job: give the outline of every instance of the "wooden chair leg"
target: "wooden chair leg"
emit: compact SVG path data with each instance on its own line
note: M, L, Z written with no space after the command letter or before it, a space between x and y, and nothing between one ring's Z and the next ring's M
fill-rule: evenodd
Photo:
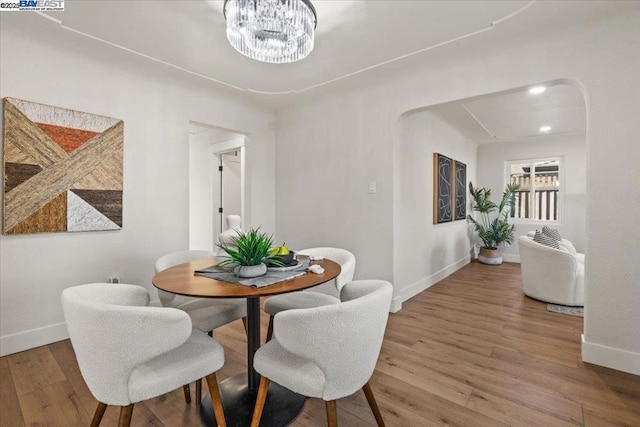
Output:
M247 336L248 338L248 330L247 317L245 316L246 317L242 317L242 320L245 331L245 333Z
M202 398L202 379L198 379L196 382L196 405L197 407L201 406Z
M95 412L91 422L91 427L97 427L99 426L104 414L107 407L107 405L101 402L98 402L98 405Z
M118 425L120 427L129 427L131 422L132 415L134 406L134 404L129 405L121 407L119 420Z
M363 387L364 392L367 400L375 418L378 426L381 427L385 427L385 425L380 411L376 401L369 383L367 382Z
M268 391L270 380L263 376L260 382L253 415L251 423L251 427L258 427L260 422L266 399Z
M212 405L217 424L220 427L226 427L226 422L220 394L217 379L215 372L205 377L207 381Z
M325 401L326 407L327 421L328 427L337 427L338 425L337 414L336 400L332 400L330 401Z
M185 384L183 387L183 390L186 403L189 404L191 401L190 388L189 384Z
M273 333L273 322L274 316L270 316L268 327L267 331L266 342L268 342L272 339Z

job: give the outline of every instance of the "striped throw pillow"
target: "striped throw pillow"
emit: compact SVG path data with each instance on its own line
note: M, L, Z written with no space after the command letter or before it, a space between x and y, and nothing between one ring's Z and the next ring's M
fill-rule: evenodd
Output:
M542 233L553 239L557 241L562 241L559 231L556 229L551 228L547 226L543 226L542 229Z
M560 249L560 247L558 241L550 237L538 230L537 229L533 238L533 241L556 249Z

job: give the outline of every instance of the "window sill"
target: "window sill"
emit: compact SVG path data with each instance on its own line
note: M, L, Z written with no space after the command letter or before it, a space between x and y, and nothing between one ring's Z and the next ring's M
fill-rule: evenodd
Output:
M561 221L542 220L526 219L519 219L509 218L509 222L513 224L520 225L533 225L537 226L548 225L553 225L558 226L563 225Z

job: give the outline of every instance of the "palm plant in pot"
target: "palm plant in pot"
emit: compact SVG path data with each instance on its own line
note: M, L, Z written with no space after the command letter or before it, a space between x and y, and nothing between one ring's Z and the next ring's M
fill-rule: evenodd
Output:
M219 243L216 245L227 253L228 258L217 264L222 267L231 267L236 275L240 277L257 277L266 274L267 270L267 264L281 266L283 265L277 255L271 255L270 250L273 243L272 236L259 231L259 228L253 228L248 231L237 230L237 236L233 237L231 243Z
M508 184L505 188L499 205L496 205L491 199L491 190L487 188L475 188L470 181L469 186L469 190L472 200L472 209L480 214L478 220L474 219L472 215L467 216L468 221L472 223L476 232L482 243L478 259L481 263L498 265L502 263L502 255L499 249L500 245L512 244L514 240L514 225L508 223L509 212L514 204L516 192L519 188L518 184Z

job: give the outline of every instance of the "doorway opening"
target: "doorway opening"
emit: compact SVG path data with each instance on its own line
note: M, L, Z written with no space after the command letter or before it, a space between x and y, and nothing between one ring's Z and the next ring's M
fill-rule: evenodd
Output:
M214 210L218 212L218 218L217 225L218 235L227 228L227 217L230 215L237 215L244 219L242 202L243 186L244 147L240 147L232 150L217 154L219 165L218 169L219 175L219 188L217 200L217 206L214 206Z
M501 246L503 259L508 262L521 262L517 238L546 226L556 229L564 239L571 241L578 253L585 253L587 249L585 239L587 202L586 181L587 162L586 103L580 86L568 80L554 80L407 111L398 119L394 150L394 244L394 285L406 290L394 300L393 310L399 310L402 303L460 268L477 256L476 247L481 241L465 219L432 225L434 200L433 155L438 153L466 164L465 190L471 181L475 186L493 189L493 201L498 201L507 183L523 178L522 191L518 198L522 211L515 211L508 223L514 224L514 244ZM466 213L472 212L468 193L464 190ZM402 248L413 247L411 255Z
M245 135L210 125L192 121L189 125L189 249L194 250L214 250L219 235L225 228L226 216L232 214L239 215L244 221L245 179Z

